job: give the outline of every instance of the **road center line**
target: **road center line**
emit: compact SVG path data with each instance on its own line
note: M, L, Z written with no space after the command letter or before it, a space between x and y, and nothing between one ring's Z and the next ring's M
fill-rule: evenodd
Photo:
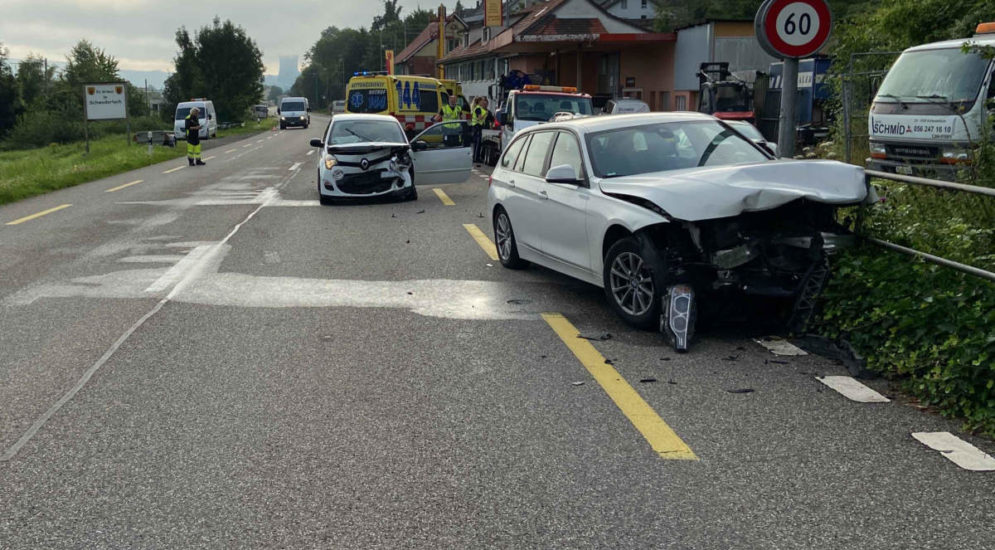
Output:
M104 192L113 192L144 182L140 179L109 189Z
M824 377L816 377L817 380L838 392L847 398L853 401L865 403L887 403L891 400L849 376L826 376Z
M227 154L230 153L234 152L238 149L231 149L224 152L225 153Z
M267 204L265 202L259 205L240 222L220 241L214 244L185 275L173 288L170 292L120 336L91 367L87 369L77 383L37 419L17 441L0 456L0 462L10 461L23 448L46 423L54 415L82 389L99 369L107 362L128 338L194 280L202 274L214 256L220 252L229 240ZM275 187L280 188L294 176L290 175L281 183Z
M203 159L205 161L211 160L217 157L215 156L210 156Z
M309 156L315 152L315 151L313 148L306 153L306 156Z
M434 193L435 193L443 204L447 206L454 206L455 204L449 196L440 188L433 188Z
M162 172L164 174L168 174L182 169L186 167L184 164L183 166L179 166Z
M663 459L698 460L698 458L686 444L624 378L614 369L588 340L581 338L578 330L562 315L554 313L543 313L543 318L599 384L633 425L649 443L653 450Z
M244 145L243 148L248 148L253 146L253 144L251 143Z
M995 459L986 454L976 447L948 432L917 432L910 435L925 445L940 452L943 456L964 469L972 471L995 471Z
M17 225L46 215L69 207L72 205L70 204L63 204L19 219L11 221L6 223L6 225Z
M463 226L477 243L492 260L496 261L499 259L495 245L475 224L463 224Z
M302 163L298 162L294 164L287 170L289 171L293 171L300 167Z

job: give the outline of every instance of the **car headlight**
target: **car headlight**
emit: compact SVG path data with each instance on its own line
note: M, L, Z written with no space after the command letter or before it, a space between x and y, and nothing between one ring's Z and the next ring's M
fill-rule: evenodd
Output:
M945 164L949 164L966 163L970 161L970 155L966 150L956 147L943 147L941 150L941 162Z
M304 120L307 118L305 117L307 116L304 115L300 116L301 121L302 120Z
M330 170L337 164L337 160L334 156L330 155L325 155L324 162L326 169Z
M285 116L281 116L280 119L282 120L286 120L286 117Z

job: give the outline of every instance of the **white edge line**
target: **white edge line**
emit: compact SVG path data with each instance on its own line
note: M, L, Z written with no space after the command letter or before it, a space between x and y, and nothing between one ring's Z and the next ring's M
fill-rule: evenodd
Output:
M823 377L815 377L818 381L831 388L852 401L864 403L889 403L891 400L853 378L849 376L827 376Z
M948 432L913 432L911 436L926 446L940 452L943 456L963 469L974 471L995 471L995 459L985 453L973 445Z

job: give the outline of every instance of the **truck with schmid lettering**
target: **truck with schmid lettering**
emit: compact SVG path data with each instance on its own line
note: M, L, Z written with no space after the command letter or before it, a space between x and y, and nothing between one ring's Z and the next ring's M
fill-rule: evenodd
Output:
M995 22L979 24L975 37L921 45L905 50L892 66L877 92L869 112L870 158L866 159L868 169L951 180L973 161L974 150L981 141L993 139L989 119L995 111L995 70L992 59L983 53L986 47L995 47Z

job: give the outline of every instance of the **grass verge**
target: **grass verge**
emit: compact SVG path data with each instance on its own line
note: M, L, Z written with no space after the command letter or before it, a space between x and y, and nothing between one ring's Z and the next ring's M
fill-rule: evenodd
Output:
M114 175L180 157L185 156L185 143L181 141L176 148L156 146L150 156L145 145L125 145L124 135L112 135L91 142L90 153L86 155L84 143L57 145L27 150L0 151L0 204L5 204L64 188ZM251 134L269 130L279 122L272 117L259 123L248 122L245 126L218 131L218 138Z

